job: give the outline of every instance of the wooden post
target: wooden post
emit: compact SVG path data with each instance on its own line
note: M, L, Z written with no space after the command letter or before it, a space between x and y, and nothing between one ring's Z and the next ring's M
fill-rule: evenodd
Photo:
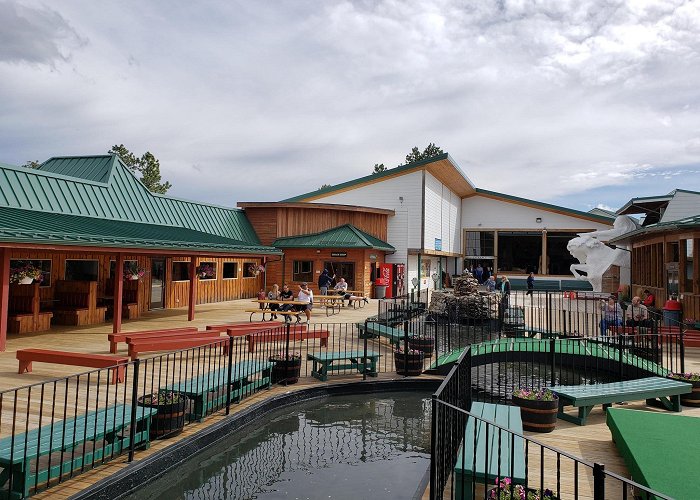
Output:
M193 321L195 316L195 306L197 294L197 288L196 265L196 256L191 256L189 271L190 283L189 293L188 314L188 321Z
M115 271L113 279L114 279L113 296L113 333L118 333L121 331L122 319L123 283L124 277L124 253L118 253L117 256Z
M1 248L0 251L0 352L4 352L6 350L7 328L8 323L9 293L10 263L10 250L7 248Z

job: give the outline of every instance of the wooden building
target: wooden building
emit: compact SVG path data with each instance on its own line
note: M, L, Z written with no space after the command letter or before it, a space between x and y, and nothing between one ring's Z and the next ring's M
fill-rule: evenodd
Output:
M262 245L271 245L283 251L282 258L270 258L266 265L266 280L268 288L276 283L294 285L304 282L309 283L314 293L318 292L317 281L323 269L327 269L338 277L344 276L351 290L358 290L369 296L378 265L385 263L385 256L395 251L394 247L386 242L389 217L395 215L393 210L346 205L284 202L242 202L237 205L244 209L248 219L256 231Z
M280 251L261 243L242 210L215 206L153 194L144 187L115 155L51 158L36 169L0 165L0 351L4 350L8 328L17 333L42 330L54 323L78 325L100 323L111 314L115 332L120 330L122 318L133 318L150 309L188 307L188 318L193 320L195 304L253 297L265 281L260 269L270 257L278 258ZM29 270L39 275L30 286L15 283Z

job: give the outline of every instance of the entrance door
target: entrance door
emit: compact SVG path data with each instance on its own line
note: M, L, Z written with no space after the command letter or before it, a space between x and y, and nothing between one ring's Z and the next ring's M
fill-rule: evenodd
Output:
M336 282L339 278L343 277L347 283L349 290L358 290L355 287L355 262L324 262L324 268L328 270L331 275L335 274L336 278L335 277Z
M165 259L151 259L151 292L150 309L163 309L165 306Z

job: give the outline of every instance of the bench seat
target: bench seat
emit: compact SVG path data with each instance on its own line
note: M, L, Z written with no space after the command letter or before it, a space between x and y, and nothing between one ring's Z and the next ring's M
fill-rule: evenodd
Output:
M303 311L281 311L279 310L273 311L267 308L263 309L247 309L243 311L249 313L250 313L250 322L253 323L253 315L257 313L261 313L263 321L265 320L265 314L272 314L284 316L295 316L298 323L300 320L300 315L303 314Z
M194 402L188 413L188 419L199 421L210 412L223 406L226 401L226 388L228 384L228 368L221 368L196 377L191 378L179 383L169 385L163 390L183 393ZM263 361L245 361L234 364L231 368L231 390L230 397L232 401L240 401L246 393L250 393L259 388L271 386L271 371L274 363Z
M142 335L146 337L151 334L157 333L178 335L187 332L196 332L199 330L195 327L185 327L181 328L153 330L135 332L125 332L108 334L108 339L110 343L110 353L116 353L118 348L118 343L125 343L127 335L133 338L135 338Z
M193 348L210 346L215 349L222 348L224 354L228 354L228 349L229 345L228 338L219 340L219 337L201 337L194 335L183 338L174 338L170 337L156 338L134 339L128 346L128 355L132 360L137 359L140 354L151 352L174 351Z
M21 349L16 352L16 358L19 362L19 368L18 373L21 374L32 371L32 364L34 361L38 362L98 368L114 368L110 370L110 378L112 383L123 382L125 371L125 366L129 361L129 357L86 353L71 352L42 349Z
M88 469L111 456L119 454L130 446L129 432L122 432L132 425L137 425L134 441L135 445L149 446L150 420L156 409L140 407L136 407L136 422L131 421L132 408L128 405L116 405L81 415L76 417L57 421L29 431L0 439L0 492L8 484L12 476L11 497L18 498L29 496L35 485L41 485L53 479L72 475L84 468ZM49 461L41 459L45 457L50 457Z
M311 339L320 339L320 347L328 347L329 330L306 330L304 324L302 329L298 325L290 326L289 338L290 342L303 341ZM255 343L268 342L275 342L286 341L287 337L286 329L280 329L280 331L252 333L246 336L249 346L249 352L255 352Z
M365 331L365 323L357 323L357 326L360 338L371 338L382 337L387 339L390 344L398 346L405 340L405 333L403 329L394 328L389 326L374 322L367 322Z
M681 412L680 395L692 392L692 384L661 377L649 377L640 379L618 382L569 386L552 386L547 388L559 396L559 403L558 418L584 426L591 410L595 405L602 404L605 409L615 402L620 401L629 401L646 400L647 404L652 404L658 399L665 408L677 412ZM578 417L564 413L564 407L570 405L578 408Z
M526 476L524 439L519 436L515 436L484 421L492 422L505 429L521 434L523 430L520 409L515 406L511 406L474 402L470 410L471 414L479 418L471 416L467 419L464 441L457 454L457 460L454 470L454 498L469 499L474 498L472 494L476 487L476 483L492 486L497 478L509 477L516 484L525 484ZM475 498L484 498L483 492L477 492ZM488 467L486 461L488 455Z
M372 351L367 351L366 355L363 351L345 351L343 352L335 352L313 353L307 354L307 360L313 361L312 376L322 381L327 381L328 374L332 371L343 371L347 369L355 369L360 373L364 373L375 378L377 375L376 365L380 354ZM337 361L347 361L346 363L340 364L333 364Z

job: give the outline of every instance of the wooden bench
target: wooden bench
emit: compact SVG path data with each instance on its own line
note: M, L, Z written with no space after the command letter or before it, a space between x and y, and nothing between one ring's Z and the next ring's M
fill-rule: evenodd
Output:
M123 432L132 425L136 425L134 445L149 447L150 419L157 411L151 408L137 407L135 423L131 421L132 408L128 405L117 405L63 420L57 420L45 426L4 438L0 440L0 492L9 493L5 498L23 498L29 496L35 485L41 485L60 477L67 478L102 461L119 454L130 446L129 432ZM12 491L8 492L5 485L9 488L10 477L12 477Z
M138 343L139 341L152 340L173 340L197 338L210 338L214 340L220 338L222 332L215 330L208 330L206 331L185 332L177 333L161 333L157 332L148 334L127 335L126 340L127 344Z
M221 368L196 377L191 378L179 383L169 385L163 390L183 393L195 403L189 408L188 419L200 421L213 409L217 409L225 405L228 380L228 368ZM236 363L231 368L231 377L232 381L230 397L232 401L240 401L244 395L262 387L271 387L271 370L275 363L253 360Z
M105 322L106 306L97 306L97 282L93 281L76 281L56 280L54 296L58 302L53 311L53 322L58 324L79 326L97 324Z
M368 299L364 297L352 297L348 299L345 300L347 300L352 304L353 308L362 308L368 303Z
M49 330L53 313L40 311L40 297L39 282L28 285L11 284L9 288L8 309L8 322L7 331L10 333L25 333Z
M247 309L243 311L249 313L250 313L250 322L253 322L253 315L257 313L262 313L263 322L265 318L265 314L274 314L276 315L292 317L292 316L296 317L297 322L300 322L300 317L303 313L303 311L272 311L267 308L263 309Z
M270 327L270 328L283 325L283 322L267 321L261 321L257 322L238 322L222 324L212 325L207 325L206 330L223 330L243 328L247 328L259 326L266 327Z
M16 358L19 362L19 374L32 372L32 362L38 362L98 368L108 368L115 367L110 370L110 375L111 383L123 382L124 378L125 368L129 361L129 357L86 353L71 352L40 349L21 349L16 352Z
M174 338L170 337L135 339L128 345L128 355L133 360L138 358L139 354L150 352L175 351L199 347L210 346L215 349L222 348L224 354L228 354L228 349L229 345L228 338L219 340L219 337L207 337L189 336L184 338Z
M394 328L389 326L374 322L369 322L366 324L367 328L365 331L365 323L357 323L357 326L360 338L373 338L382 337L387 339L391 345L401 346L405 339L405 333L403 329Z
M122 318L127 319L138 319L140 316L139 302L140 292L140 285L141 281L137 280L125 280L123 284L122 297ZM110 291L114 290L114 278L108 278L105 283L105 290ZM113 297L112 299L102 304L106 306L108 315L113 315Z
M478 482L492 488L496 478L509 477L516 484L525 484L526 474L524 439L519 436L514 436L504 429L522 434L523 430L519 407L485 403L473 402L470 411L471 415L467 420L464 441L457 454L457 460L454 470L454 483L453 498L469 499L485 497L483 491L477 491L475 498L472 494ZM496 423L501 429L488 422Z
M376 367L377 361L380 356L378 353L369 350L366 355L363 351L346 351L344 352L336 352L314 353L307 354L307 360L313 361L312 376L322 381L327 381L328 373L332 371L343 371L347 369L356 369L360 373L364 373L372 377L377 377ZM349 361L348 363L338 364L332 364L337 361Z
M158 333L178 335L187 332L196 332L199 330L195 327L184 327L182 328L152 330L137 332L127 332L108 334L108 339L110 343L110 353L117 354L118 347L118 343L126 342L126 337L129 336L133 338L139 335L143 335L148 336L149 334Z
M289 337L290 342L303 341L311 339L320 339L320 347L328 347L329 330L306 330L295 325L291 327ZM253 333L246 336L249 347L249 352L255 352L255 343L267 342L286 341L287 337L286 329L281 329L277 331Z
M254 333L271 332L277 332L286 331L283 323L268 323L267 326L252 326L248 328L241 328L237 327L233 328L227 328L226 333L231 337L238 337L247 336ZM295 324L289 326L293 328L305 328L306 324Z
M666 409L681 412L680 398L681 394L692 392L692 384L661 377L650 377L641 379L618 382L570 386L554 386L547 388L559 395L559 403L558 418L584 426L591 410L595 405L602 404L604 409L619 401L629 401L646 400L647 404L652 404L658 399ZM564 407L570 405L578 408L578 417L564 413Z

